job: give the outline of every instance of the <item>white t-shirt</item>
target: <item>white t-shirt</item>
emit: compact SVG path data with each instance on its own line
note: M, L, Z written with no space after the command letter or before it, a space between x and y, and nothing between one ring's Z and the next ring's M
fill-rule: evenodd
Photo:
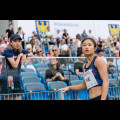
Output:
M57 38L62 39L62 34L61 33L57 34L57 32L54 36L54 38Z
M68 45L66 44L63 45L62 46L61 44L60 49L63 50L67 51L68 47Z
M81 47L81 41L78 40L78 47Z
M92 34L90 33L88 33L88 37L93 38L94 38Z

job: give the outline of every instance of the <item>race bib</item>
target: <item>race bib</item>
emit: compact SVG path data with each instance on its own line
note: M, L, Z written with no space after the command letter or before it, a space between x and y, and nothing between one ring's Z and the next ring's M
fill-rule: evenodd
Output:
M89 71L85 72L84 77L84 79L86 83L87 89L89 89L97 85L98 85L98 84L92 72L92 70L87 70Z

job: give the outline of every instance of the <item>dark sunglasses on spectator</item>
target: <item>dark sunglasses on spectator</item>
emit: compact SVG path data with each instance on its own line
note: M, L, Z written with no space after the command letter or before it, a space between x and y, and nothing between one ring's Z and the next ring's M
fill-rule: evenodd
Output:
M39 51L36 53L41 53L43 51Z
M53 52L58 50L55 50L57 49L51 51L53 51Z

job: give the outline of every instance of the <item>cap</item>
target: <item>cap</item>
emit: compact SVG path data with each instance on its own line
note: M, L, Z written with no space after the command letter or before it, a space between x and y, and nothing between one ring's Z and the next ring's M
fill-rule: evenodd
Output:
M104 51L103 49L99 49L98 48L97 53L101 52L105 52Z
M12 36L11 34L10 41L12 41L18 39L22 40L22 38L17 34L13 34Z

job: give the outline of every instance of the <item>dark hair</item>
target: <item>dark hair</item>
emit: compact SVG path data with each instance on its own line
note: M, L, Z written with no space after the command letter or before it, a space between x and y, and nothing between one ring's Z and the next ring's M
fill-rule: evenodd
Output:
M82 39L81 35L79 34L77 34L76 36L76 40L77 39L81 41Z
M36 39L32 39L31 38L30 43L34 40Z
M59 59L55 59L58 61L57 66L57 67L58 68L54 69L52 64L50 62L49 67L49 68L53 75L54 75L54 77L57 72L58 69L59 71L60 64L59 63Z
M93 42L95 49L97 46L97 45L94 39L92 38L88 38L88 37L84 39L83 39L81 43L81 48L84 42L85 41L89 39L90 40Z
M11 24L13 23L9 24L9 27L14 24Z
M98 55L99 52L104 52L104 50L103 49L99 49L96 51Z

